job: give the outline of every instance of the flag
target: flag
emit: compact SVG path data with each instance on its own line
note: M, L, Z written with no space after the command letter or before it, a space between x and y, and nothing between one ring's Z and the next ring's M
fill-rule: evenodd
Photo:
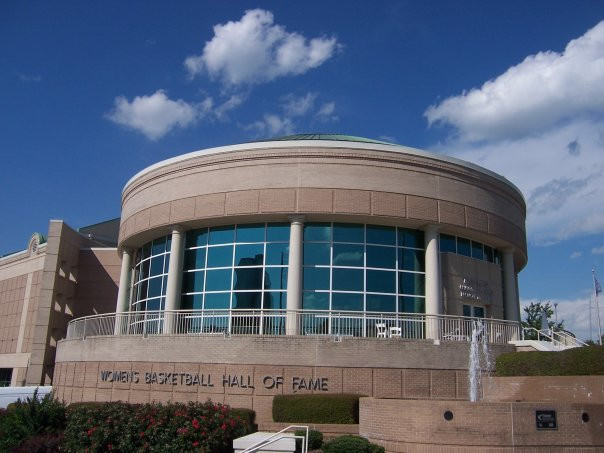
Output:
M602 287L601 285L595 277L594 275L594 281L596 296L602 293Z

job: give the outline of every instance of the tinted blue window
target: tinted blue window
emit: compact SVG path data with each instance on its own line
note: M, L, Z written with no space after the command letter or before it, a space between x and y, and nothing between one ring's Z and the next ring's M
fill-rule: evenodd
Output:
M425 276L424 274L420 274L404 272L399 272L399 293L407 294L412 295L424 295L424 288Z
M287 285L287 275L288 267L266 267L265 270L265 274L264 289L286 289Z
M142 262L141 265L141 278L148 278L149 276L149 274L150 260L146 259L148 260Z
M425 313L425 298L411 297L404 296L399 298L399 311L407 313Z
M221 309L230 309L230 293L211 293L205 295L204 308L205 310L214 309L216 310ZM211 323L210 321L207 322Z
M440 252L445 252L456 253L456 241L454 236L452 236L444 234L440 234L439 236L440 248Z
M387 271L367 270L367 292L396 293L396 271Z
M337 224L337 223L333 225L333 242L343 242L364 243L364 226L355 224Z
M227 246L209 247L207 252L208 254L207 267L228 267L232 266L233 252L233 248L232 244Z
M474 241L472 241L472 258L482 260L484 259L483 246L482 244Z
M216 244L221 244L230 243L234 242L234 232L235 234L234 226L223 226L219 227L213 227L209 229L209 244L213 245Z
M150 256L151 250L151 242L149 242L142 247L142 249L141 253L142 259L148 258Z
M464 256L471 257L471 241L467 239L458 237L457 240L457 253Z
M182 309L185 310L202 309L203 305L202 306L203 300L203 294L195 294L193 295L184 295L182 298Z
M207 244L208 232L207 228L202 228L204 229L192 230L187 232L186 237L186 248L205 246Z
M266 250L265 265L287 265L289 256L289 243L266 243Z
M423 231L407 229L403 228L399 228L399 241L398 245L400 246L416 248L425 249L424 240L424 235Z
M157 277L149 280L148 292L148 296L149 298L153 297L157 297L161 295L162 277Z
M206 291L214 291L231 290L231 269L221 269L219 270L208 270L206 278Z
M423 250L403 249L399 249L401 252L399 256L399 260L401 269L405 270L418 271L424 272L425 268L425 254Z
M147 301L147 305L146 309L150 311L153 310L159 310L163 309L162 303L160 298L155 298Z
M366 294L366 311L385 312L396 312L396 296L370 294Z
M151 258L151 265L150 274L151 276L155 276L163 274L164 260L164 255L162 255Z
M185 251L184 262L184 270L197 269L203 269L205 266L205 262L206 248L198 248L200 249L187 250Z
M263 263L264 244L260 243L261 244L252 244L236 245L235 250L235 266L253 266L262 265Z
M243 268L236 268L235 271L234 290L247 290L262 289L263 267L245 267Z
M233 292L233 309L260 309L262 301L261 302L262 292Z
M345 293L336 293L338 292L332 294L332 310L349 311L363 311L363 294Z
M198 271L196 272L187 272L183 273L183 292L188 293L195 292L199 292L203 291L204 277L204 271Z
M236 241L240 243L243 242L263 242L265 229L264 224L252 224L248 225L241 225L237 226L236 237Z
M329 268L304 267L303 274L303 285L305 290L329 290Z
M303 309L308 310L329 310L329 293L309 292L303 292Z
M267 225L266 238L267 242L289 242L290 238L290 224L286 223L272 223Z
M364 264L364 249L363 245L347 244L333 244L333 266L353 266L362 267ZM313 245L323 245L321 244L310 244Z
M330 245L327 243L304 243L303 247L304 255L303 259L304 265L330 265Z
M287 294L284 290L283 292L264 292L264 309L287 309Z
M394 269L396 268L396 248L392 247L387 247L367 245L367 267L372 267Z
M163 238L155 239L153 242L151 253L154 255L162 254L165 252L166 238L167 237L161 237Z
M331 239L331 227L329 223L309 223L304 226L304 241L325 241L329 242Z
M394 227L374 226L367 225L367 244L396 245L396 230Z
M493 262L494 260L494 256L493 249L490 247L485 245L484 248L484 259L489 262Z
M333 280L332 284L333 290L354 291L363 291L363 269L345 269L333 268Z

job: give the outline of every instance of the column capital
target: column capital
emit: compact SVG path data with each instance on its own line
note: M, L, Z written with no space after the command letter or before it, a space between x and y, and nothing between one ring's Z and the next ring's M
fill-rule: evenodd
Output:
M305 216L303 215L291 215L293 216L289 216L288 219L291 223L303 224L305 221Z
M121 257L119 258L123 257L124 254L132 256L134 253L135 249L131 247L122 247L118 249L118 255Z
M425 232L438 233L441 228L441 226L437 224L426 224L423 229Z
M169 231L173 234L174 233L178 233L182 234L186 232L187 231L185 227L181 225L173 225L169 227Z

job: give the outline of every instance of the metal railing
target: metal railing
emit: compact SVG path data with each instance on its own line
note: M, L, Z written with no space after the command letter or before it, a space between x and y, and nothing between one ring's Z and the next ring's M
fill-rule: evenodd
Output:
M578 339L566 331L542 330L531 327L525 327L522 329L523 339L526 340L531 340L551 342L556 349L565 349L569 348L587 346L587 344Z
M215 310L146 311L102 314L75 319L69 322L66 339L83 339L92 336L133 335L145 336L165 334L174 335L262 335L269 336L292 335L350 337L369 337L418 340L426 339L461 342L470 342L476 319L481 319L485 326L483 334L488 343L502 344L519 339L521 334L519 323L510 321L442 315L430 315L414 313L394 313L315 310L258 310L227 309Z
M305 425L291 425L273 434L251 446L240 452L243 453L254 453L265 447L274 443L286 437L295 439L299 439L302 441L301 450L302 453L308 453L308 438L309 428ZM306 432L303 436L298 435L286 434L293 429L297 429Z

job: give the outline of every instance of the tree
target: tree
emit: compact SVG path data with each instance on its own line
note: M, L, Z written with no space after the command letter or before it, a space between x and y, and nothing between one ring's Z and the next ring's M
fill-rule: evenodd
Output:
M564 322L563 320L557 323L549 319L554 315L554 311L549 302L544 304L540 302L531 302L528 306L524 307L525 320L522 321L522 328L532 328L538 331L541 329L541 322L542 312L545 310L548 322L548 327L550 330L559 331L564 329ZM537 339L537 333L533 329L525 331L524 339Z

